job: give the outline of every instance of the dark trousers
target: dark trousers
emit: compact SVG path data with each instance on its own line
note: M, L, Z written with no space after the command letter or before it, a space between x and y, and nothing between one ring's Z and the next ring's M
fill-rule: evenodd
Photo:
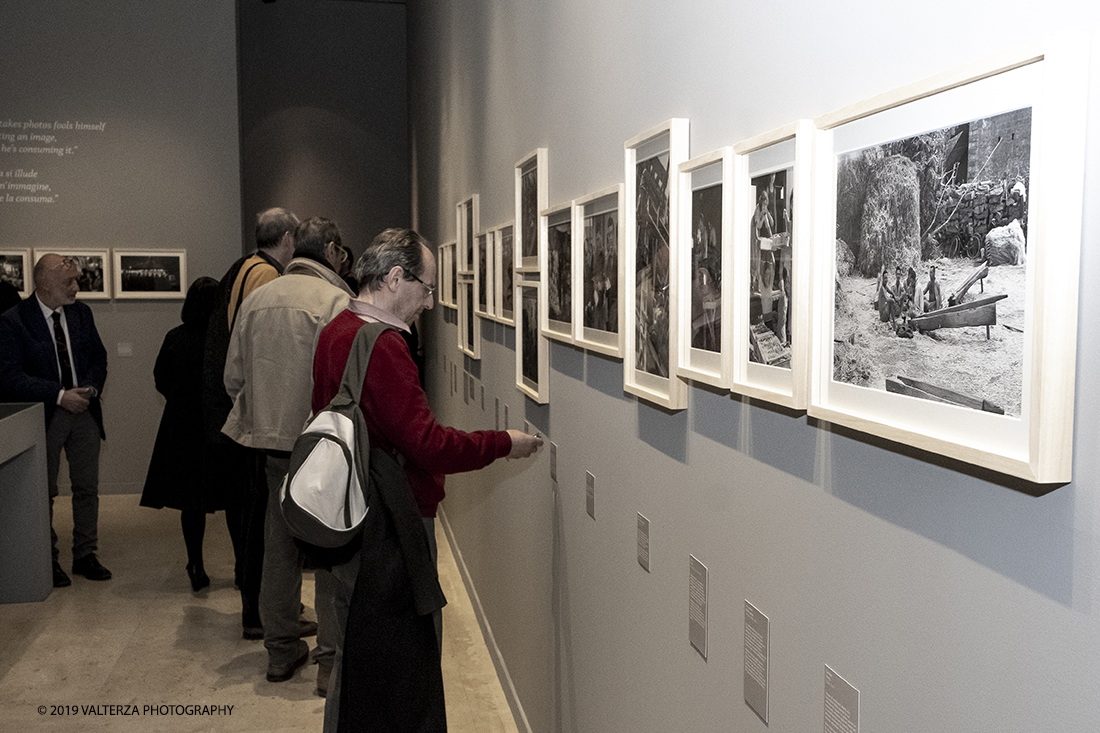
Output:
M252 449L242 449L242 455L245 465L244 495L240 515L240 540L242 552L240 589L242 598L242 626L257 628L262 626L259 610L259 599L263 572L265 523L268 499L268 489L265 471L266 459L264 452Z
M62 450L64 450L68 464L72 488L73 535L72 553L74 561L97 551L98 495L98 483L100 444L100 429L90 412L74 414L57 407L51 417L46 432L47 454L47 472L51 530L52 556L55 561L59 559L58 538L53 528L53 502L58 493L58 480Z

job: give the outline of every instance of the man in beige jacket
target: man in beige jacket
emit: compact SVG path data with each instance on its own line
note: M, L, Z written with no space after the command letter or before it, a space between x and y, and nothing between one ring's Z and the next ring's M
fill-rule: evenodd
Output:
M300 223L294 233L294 256L282 276L252 292L242 303L231 338L224 375L225 387L234 404L222 432L240 445L265 451L269 493L264 532L264 558L259 607L268 657L267 680L275 682L289 679L309 658L309 645L298 637L303 557L287 530L279 510L277 491L288 469L290 452L310 412L312 358L321 328L346 307L353 293L334 270L339 262L341 239L335 223L315 216ZM316 571L317 648L313 654L324 675L332 668L334 621L331 617L333 580L327 570Z

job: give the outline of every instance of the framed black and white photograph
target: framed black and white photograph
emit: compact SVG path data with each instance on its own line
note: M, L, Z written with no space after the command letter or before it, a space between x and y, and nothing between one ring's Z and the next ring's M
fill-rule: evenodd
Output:
M679 165L688 159L688 119L672 119L629 140L625 143L626 265L626 341L624 357L624 386L626 391L667 409L684 409L687 405L687 387L677 376L678 312L678 177L675 173Z
M1040 484L1071 481L1078 273L1081 239L1084 142L1084 53L1077 43L1063 39L1011 51L940 75L819 118L821 183L816 202L819 227L815 271L814 351L810 415Z
M539 329L539 319L540 281L533 279L517 278L515 285L516 317L516 386L524 394L540 405L549 402L548 391L548 375L549 369L548 342Z
M33 268L31 260L31 251L28 247L23 249L0 249L0 281L10 283L19 293L21 298L27 298L34 289L33 274Z
M733 347L731 390L741 394L800 410L807 408L809 389L809 292L811 258L807 244L812 236L810 193L812 187L813 149L816 131L811 120L801 120L735 145L734 270L744 274L735 284L734 307L731 312Z
M495 295L494 318L500 322L509 325L515 325L514 312L514 248L513 225L509 223L489 231L490 247L494 254L495 269L494 287Z
M120 299L181 299L185 297L187 286L186 250L126 250L114 249L113 254L114 278L114 297Z
M438 300L441 305L455 310L458 305L457 292L456 241L439 245L439 260L437 264L439 275L439 283Z
M481 343L480 318L476 313L476 284L473 277L468 275L460 275L458 279L458 313L457 344L461 352L475 359L481 359L480 348Z
M437 269L436 300L441 305L445 305L445 283L446 279L445 256L445 245L437 245L436 258Z
M544 336L567 343L573 343L573 262L575 225L573 204L569 202L541 211L539 219L540 239L540 267L542 287L540 292L543 300L540 328Z
M727 147L682 163L679 167L680 221L679 345L679 376L719 387L729 387L732 331L727 313L730 307L733 282L732 260L726 253L732 238L733 150Z
M112 272L110 252L107 248L99 249L42 248L34 248L34 263L46 254L54 253L71 260L79 271L79 288L77 299L106 299L111 298Z
M538 221L539 213L548 206L548 153L546 148L538 148L522 158L515 166L515 222L516 270L522 272L537 272L539 264L539 240Z
M495 293L493 272L494 268L494 259L487 231L475 236L475 266L474 279L477 290L477 297L476 312L479 317L490 317L495 310Z
M619 220L623 209L624 185L618 184L577 199L574 203L578 222L578 243L574 256L574 343L588 350L619 358L623 357L625 308L625 300L622 296L625 261L624 251L625 237Z
M473 275L475 268L475 235L480 229L479 194L473 194L472 196L464 200L456 206L457 257L458 273L464 275Z

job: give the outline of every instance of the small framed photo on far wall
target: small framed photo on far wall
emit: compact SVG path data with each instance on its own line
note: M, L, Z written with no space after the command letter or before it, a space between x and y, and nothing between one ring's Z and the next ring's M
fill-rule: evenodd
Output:
M31 249L0 249L0 281L7 282L14 286L22 298L26 298L33 290L33 275L31 261Z
M34 262L37 263L46 254L57 254L72 261L79 272L79 288L77 299L107 299L111 297L111 261L108 249L34 248Z
M185 297L187 285L186 250L137 250L115 249L113 253L115 297L121 299L181 299Z

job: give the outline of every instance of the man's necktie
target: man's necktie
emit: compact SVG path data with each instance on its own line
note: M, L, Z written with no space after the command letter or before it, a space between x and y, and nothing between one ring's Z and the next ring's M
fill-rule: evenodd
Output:
M70 356L67 345L65 334L61 324L61 314L55 311L52 315L55 341L60 364L61 376L61 381L65 390L73 389L72 368Z

